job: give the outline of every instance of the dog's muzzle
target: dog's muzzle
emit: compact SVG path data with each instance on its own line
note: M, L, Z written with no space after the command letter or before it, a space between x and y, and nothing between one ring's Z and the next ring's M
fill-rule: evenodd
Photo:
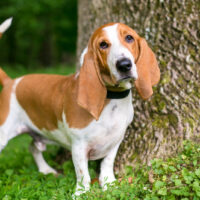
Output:
M130 59L126 58L123 58L121 59L116 62L116 66L118 71L124 73L126 73L130 71L132 67L132 63Z
M116 67L118 71L120 74L120 79L118 80L119 82L126 81L130 81L131 79L136 80L138 77L137 70L135 64L133 63L132 62L129 58L123 58L119 59L116 63Z

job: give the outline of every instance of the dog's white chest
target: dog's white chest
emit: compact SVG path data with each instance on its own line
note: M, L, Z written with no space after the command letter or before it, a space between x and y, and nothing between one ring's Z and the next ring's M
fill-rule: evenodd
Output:
M109 103L104 109L98 121L93 121L85 128L81 130L76 130L72 131L72 142L77 142L77 145L82 145L86 147L89 159L93 160L102 158L106 156L109 151L122 141L126 130L128 126L131 122L133 118L133 108L131 98L131 93L129 96L123 99L112 99Z

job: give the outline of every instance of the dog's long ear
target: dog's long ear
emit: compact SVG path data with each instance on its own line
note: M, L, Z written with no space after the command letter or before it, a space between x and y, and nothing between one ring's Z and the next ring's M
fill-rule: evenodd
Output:
M81 67L79 76L78 95L77 100L79 105L85 109L97 120L98 120L101 113L103 109L107 92L105 87L101 78L100 72L96 57L95 52L92 51L92 49L88 48L86 53L85 53L83 61L83 65Z
M158 83L160 79L160 72L155 55L154 54L148 45L145 39L141 38L139 40L139 47L140 51L138 59L136 62L137 70L138 74L138 78L135 82L135 84L136 88L140 95L143 99L147 99L152 96L153 92L152 86Z

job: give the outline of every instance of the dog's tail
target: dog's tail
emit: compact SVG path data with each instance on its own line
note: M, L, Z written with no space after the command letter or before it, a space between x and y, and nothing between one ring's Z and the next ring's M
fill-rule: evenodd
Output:
M1 67L0 69L0 85L4 86L5 85L7 81L11 79L2 69Z
M12 22L12 17L8 19L3 22L0 26L0 38L1 38L3 34L10 26Z
M1 38L3 34L10 26L12 22L12 18L10 18L6 20L0 25L0 38ZM0 85L4 86L8 79L9 81L10 77L1 69L3 68L0 68Z

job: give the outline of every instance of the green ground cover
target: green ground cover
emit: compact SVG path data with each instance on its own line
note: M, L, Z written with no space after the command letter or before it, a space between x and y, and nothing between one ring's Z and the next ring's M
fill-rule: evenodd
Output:
M103 199L108 200L106 199L116 200L114 199L155 200L163 199L168 200L175 200L179 199L184 200L200 200L200 147L190 142L185 142L184 149L177 157L165 161L158 159L153 160L151 167L143 166L137 166L134 170L130 167L126 168L124 176L121 181L122 182L117 181L114 187L110 187L106 192L102 191L97 182L93 184L90 191L78 198L79 199L87 199L92 200ZM38 172L35 164L28 147L32 139L27 135L21 135L10 141L7 147L2 152L0 156L0 199L5 200L58 200L71 199L71 196L74 191L76 181L74 167L71 159L67 160L61 165L55 161L59 147L49 146L47 150L44 154L45 158L50 165L62 173L57 178L53 175L44 175ZM96 172L98 167L98 163L93 161L89 163L91 177L96 179Z

